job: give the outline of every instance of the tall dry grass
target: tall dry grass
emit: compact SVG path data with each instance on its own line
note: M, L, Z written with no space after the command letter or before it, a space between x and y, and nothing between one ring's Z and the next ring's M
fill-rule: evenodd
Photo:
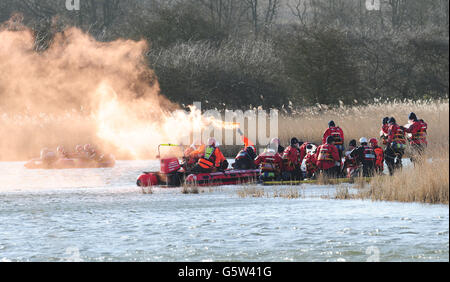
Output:
M414 167L406 168L390 177L388 176L378 176L372 179L368 187L359 190L355 197L365 199L369 199L383 201L416 202L435 204L449 204L449 167L448 150L446 153L447 158L434 161L425 161L419 164Z

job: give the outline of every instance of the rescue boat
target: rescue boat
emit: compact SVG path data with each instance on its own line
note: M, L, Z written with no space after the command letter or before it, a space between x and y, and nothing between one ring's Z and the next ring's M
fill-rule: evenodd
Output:
M218 172L195 174L188 174L182 169L178 159L176 158L166 158L160 160L160 172L145 172L138 177L136 184L140 187L159 186L167 188L172 187L179 187L183 185L196 186L209 186L234 185L242 183L246 183L257 180L259 175L259 170L226 170L222 172Z
M62 169L85 168L109 168L115 166L115 158L111 155L107 161L101 162L90 160L78 158L69 159L67 158L63 159L59 159L55 161L51 162L44 162L39 159L35 159L31 160L24 164L25 168L30 169Z

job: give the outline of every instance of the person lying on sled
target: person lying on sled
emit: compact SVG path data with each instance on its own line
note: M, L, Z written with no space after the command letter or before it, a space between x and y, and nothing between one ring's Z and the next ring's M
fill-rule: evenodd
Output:
M240 151L237 155L235 159L235 161L232 165L233 168L239 170L255 169L257 167L255 163L255 158L257 157L254 146L247 146L247 147Z
M225 171L228 167L228 162L218 147L217 143L215 138L209 138L207 144L204 155L199 159L197 163L192 170L193 173L209 173L219 171Z

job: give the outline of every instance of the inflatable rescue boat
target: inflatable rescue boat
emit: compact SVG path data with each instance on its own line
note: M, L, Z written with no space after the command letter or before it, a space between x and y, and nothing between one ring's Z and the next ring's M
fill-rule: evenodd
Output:
M259 175L259 170L228 170L221 172L194 174L187 174L182 168L177 158L168 158L166 159L161 159L160 162L161 167L159 172L145 172L137 178L137 186L142 187L157 186L166 187L178 187L183 185L198 186L208 186L229 185L233 185L243 183L247 183L251 181L256 181Z
M59 159L55 161L51 162L44 162L40 159L34 159L27 162L24 166L28 169L62 169L85 168L105 168L114 167L115 163L115 158L112 156L110 156L107 161L101 162L90 160L78 158L70 159Z

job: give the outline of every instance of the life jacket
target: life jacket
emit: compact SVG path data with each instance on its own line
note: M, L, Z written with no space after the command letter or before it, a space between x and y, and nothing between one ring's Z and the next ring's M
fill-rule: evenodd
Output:
M338 127L331 127L330 130L331 131L330 136L332 136L333 137L335 142L335 146L338 145L343 145L344 140L343 139L341 135L340 128Z
M249 157L248 153L244 150L241 150L237 155L235 159L238 160L238 159L242 159L249 158Z
M199 159L198 163L202 168L209 169L215 167L216 156L215 155L216 148L211 146L207 146L209 147L206 147L204 156L203 157Z
M317 169L316 161L314 159L314 154L307 154L305 158L305 161L306 171L312 173L316 171Z
M374 151L372 147L370 146L364 146L363 156L363 160L366 161L371 161L375 162L376 160L376 156Z
M418 121L419 127L418 131L412 135L412 143L417 144L427 143L426 139L427 135L427 123L426 123L422 121Z
M392 141L398 144L406 144L405 132L397 125L395 124L390 127L392 137Z
M382 148L377 146L377 147L374 148L374 150L376 158L376 166L378 167L382 167L384 166L383 161L384 163L384 153Z
M297 165L298 167L299 162L298 157L299 159L299 153L297 148L290 146L284 151L282 158L284 166L288 171L296 169Z
M330 148L329 144L326 144L321 146L320 147L318 158L318 161L334 161Z
M264 172L279 172L281 169L278 163L276 162L275 157L265 157L263 160L263 161L260 166L261 171Z

